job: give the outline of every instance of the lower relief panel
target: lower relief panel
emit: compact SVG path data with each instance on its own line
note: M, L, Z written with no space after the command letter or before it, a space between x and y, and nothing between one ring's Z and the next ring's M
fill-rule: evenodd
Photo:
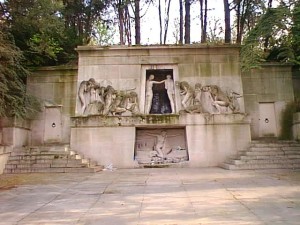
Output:
M184 128L174 128L170 129L164 128L166 129L136 129L135 156L135 160L140 164L163 164L178 163L186 161L189 159L186 141Z

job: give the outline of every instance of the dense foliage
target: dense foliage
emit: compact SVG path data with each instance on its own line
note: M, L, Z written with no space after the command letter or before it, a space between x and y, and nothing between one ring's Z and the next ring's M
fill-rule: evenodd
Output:
M26 93L25 79L28 72L22 65L22 61L23 57L22 53L15 45L13 41L13 36L1 30L0 35L0 117L12 117L27 118L35 114L39 109L39 102L32 96Z
M297 1L295 4L290 3L289 5L282 2L277 8L268 8L264 14L260 18L254 28L250 30L244 40L242 48L242 69L247 70L259 66L260 63L264 61L269 61L284 62L296 64L300 64L300 24L300 5Z

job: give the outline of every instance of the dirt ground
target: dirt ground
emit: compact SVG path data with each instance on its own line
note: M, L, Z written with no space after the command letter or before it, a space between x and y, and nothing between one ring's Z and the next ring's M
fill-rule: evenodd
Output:
M24 185L49 184L58 183L64 180L73 180L71 181L83 179L88 176L92 176L94 173L88 174L83 174L79 176L77 173L28 173L24 174L0 174L0 191L2 191L18 187ZM300 170L262 170L262 172L267 173L271 176L276 178L280 180L287 180L293 183L300 183Z
M6 190L18 187L18 186L27 185L46 184L50 184L57 183L63 180L68 179L78 179L78 174L72 173L67 174L65 173L26 173L22 174L1 174L0 177L0 191ZM92 175L93 174L83 174L81 177Z

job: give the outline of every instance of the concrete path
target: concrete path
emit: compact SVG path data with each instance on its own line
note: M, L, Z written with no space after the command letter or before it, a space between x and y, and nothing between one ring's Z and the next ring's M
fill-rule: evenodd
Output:
M300 224L300 171L282 170L238 171L230 171L217 168L164 168L160 169L138 169L105 171L94 174L66 174L56 175L46 174L48 182L42 184L22 185L12 189L0 191L0 225L19 224L75 224L116 225L174 225L215 224L220 225L253 224L257 225Z

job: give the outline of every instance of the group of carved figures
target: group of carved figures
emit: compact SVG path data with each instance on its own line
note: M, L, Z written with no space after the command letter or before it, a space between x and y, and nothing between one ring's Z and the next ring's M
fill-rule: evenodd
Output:
M110 115L108 114L115 115L120 115L125 112L128 111L134 114L139 114L138 100L138 96L136 92L128 90L129 91L117 91L110 85L102 86L92 78L87 81L81 81L78 91L78 95L81 105L81 114L86 115Z
M233 91L226 93L221 90L219 86L215 85L207 85L203 86L199 83L196 83L194 88L187 83L189 82L183 81L179 82L180 92L182 99L181 103L185 113L207 113L211 114L232 113L236 113L240 112L240 106L237 98L243 97L241 95Z
M135 115L140 114L138 98L137 93L131 90L120 91L116 90L110 85L104 85L102 86L92 78L86 81L82 81L79 86L78 95L81 105L81 115L120 115L126 112L131 112L131 115ZM226 93L221 90L219 86L215 85L207 85L203 86L199 83L196 83L194 88L185 81L175 83L180 89L182 112L191 113L207 113L211 114L232 113L236 113L240 112L240 107L238 102L239 94L233 91ZM146 96L145 103L145 114L149 114L151 107L153 95L152 89L153 85L160 83L165 83L165 88L167 92L171 107L172 113L175 113L175 87L174 82L170 75L166 76L166 79L161 81L154 81L154 75L150 75L149 79L146 82L145 92Z

